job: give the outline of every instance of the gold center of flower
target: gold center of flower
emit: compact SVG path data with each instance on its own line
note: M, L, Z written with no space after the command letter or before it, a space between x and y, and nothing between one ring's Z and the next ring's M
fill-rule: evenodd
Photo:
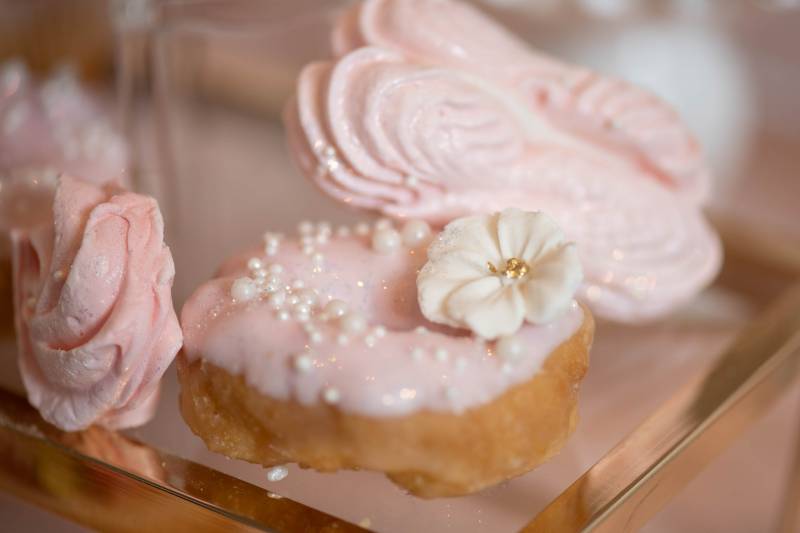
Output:
M490 262L487 263L490 272L494 274L499 274L511 279L518 279L526 275L530 269L529 265L523 260L516 258L511 258L506 261L506 264L504 270L499 270L495 265Z

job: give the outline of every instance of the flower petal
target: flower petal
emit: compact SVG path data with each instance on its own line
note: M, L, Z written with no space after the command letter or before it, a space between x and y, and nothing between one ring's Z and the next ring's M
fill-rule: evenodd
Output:
M540 212L526 212L519 209L511 208L501 212L498 219L497 228L499 247L502 255L506 260L514 257L522 259L531 264L535 263L540 256L548 253L566 240L563 233L553 219Z
M482 263L484 267L488 261L498 264L502 258L497 240L496 217L492 215L477 215L461 218L450 222L431 244L428 250L429 261L434 261L441 257L448 255L457 251L467 251L482 257Z
M494 339L500 336L514 333L521 327L525 314L525 302L517 284L504 286L500 278L496 276L488 276L466 284L452 292L446 302L446 308L450 317L468 328L478 335L487 339Z
M525 316L528 321L537 324L542 324L550 322L565 312L572 301L575 293L583 280L582 270L576 246L570 243L551 251L534 264L527 278L522 285L522 292L524 296L526 309Z
M467 283L486 276L486 267L479 255L471 251L458 251L448 255L441 256L437 260L428 262L420 271L417 278L418 300L421 311L428 320L457 327L462 325L450 317L445 307L446 300L451 293Z

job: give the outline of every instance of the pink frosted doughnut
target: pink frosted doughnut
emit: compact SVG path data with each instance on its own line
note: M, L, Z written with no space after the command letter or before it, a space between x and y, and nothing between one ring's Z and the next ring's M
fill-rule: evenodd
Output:
M40 412L44 419L64 430L73 431L97 424L110 428L122 428L140 425L149 420L155 409L160 378L182 344L182 334L172 305L171 292L174 270L171 254L163 242L163 222L156 202L150 198L64 176L60 179L53 206L53 219L30 230L16 230L12 235L16 326L19 348L19 366L29 400Z
M532 238L517 238L489 223L477 232L469 220L463 220L429 247L423 222L397 229L385 220L373 229L364 224L332 230L329 224L304 225L296 239L267 233L265 246L251 248L225 262L217 277L200 286L185 304L180 317L186 341L178 362L182 413L189 426L213 451L269 466L290 462L324 471L353 468L380 471L415 494L428 497L465 494L530 470L557 452L575 427L578 388L586 370L593 331L592 315L572 299L581 273L566 244L567 269L530 262L531 268L551 269L546 280L528 272L539 298L557 304L541 315L547 323L527 323L490 341L467 330L431 322L418 302L418 291L424 292L428 309L443 301L442 289L455 292L448 262L464 257L447 252L453 235L478 236L477 248L465 253L479 257L475 282L488 282L496 297L460 292L474 307L494 314L485 321L506 325L506 314L496 308L505 278L488 270L484 257L501 266L504 245L549 257L562 238L549 221L519 230ZM516 213L499 214L498 227L517 223Z

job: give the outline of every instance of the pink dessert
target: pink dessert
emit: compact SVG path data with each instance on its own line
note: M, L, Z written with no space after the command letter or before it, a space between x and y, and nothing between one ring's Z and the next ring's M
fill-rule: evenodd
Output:
M49 169L53 173L63 173L82 176L87 180L98 183L113 181L122 182L127 159L126 148L122 139L113 129L102 105L95 96L82 87L70 71L65 70L40 83L33 81L23 63L13 61L0 65L0 172Z
M709 194L710 176L696 142L672 109L649 93L624 82L559 62L532 51L467 4L443 0L374 0L355 5L341 20L333 38L337 59L308 66L301 75L296 99L287 108L286 119L292 151L302 170L326 192L350 206L376 210L396 218L421 217L438 226L466 213L495 211L509 206L548 212L578 245L586 280L579 296L601 316L629 322L661 316L688 300L717 274L722 256L717 238L698 208Z
M16 230L12 235L16 323L18 336L20 370L29 400L46 420L64 430L74 431L96 424L111 428L124 428L144 424L152 415L157 399L160 379L182 344L182 334L172 305L171 288L175 270L170 252L163 242L163 220L154 199L107 186L101 187L65 175L60 180L53 204L53 219L28 230Z
M186 336L185 353L189 362L201 359L244 377L248 385L271 398L311 405L324 400L349 413L380 417L405 415L421 411L459 412L489 402L513 386L533 378L547 357L578 330L585 319L583 309L567 295L568 308L546 325L524 325L517 334L518 341L526 347L525 356L512 362L499 354L493 341L471 337L468 331L434 324L422 316L417 299L417 275L427 259L428 237L408 245L397 245L390 251L375 250L382 229L344 227L330 237L324 222L313 231L324 240L310 253L301 236L296 239L281 239L273 246L253 248L228 260L220 270L219 276L198 288L183 307L181 319ZM389 236L394 230L388 224L382 230Z
M218 276L197 289L181 310L186 345L178 358L181 415L210 450L270 467L291 462L322 471L350 469L379 471L414 495L430 498L468 494L532 469L559 451L576 424L578 388L586 371L594 327L591 313L573 300L582 275L575 248L546 214L510 210L454 220L435 236L425 221L412 220L397 228L388 220L333 229L329 223L301 223L297 237L266 233L264 246L252 248L225 263ZM277 466L266 473L276 481L287 471Z
M0 65L0 193L0 239L13 228L30 227L41 221L42 215L49 212L57 176L61 173L79 176L94 183L107 183L126 184L127 149L123 140L113 129L107 115L107 111L97 97L81 86L72 73L66 70L57 73L43 82L35 82L22 62L10 61ZM5 256L5 247L0 246L0 257Z

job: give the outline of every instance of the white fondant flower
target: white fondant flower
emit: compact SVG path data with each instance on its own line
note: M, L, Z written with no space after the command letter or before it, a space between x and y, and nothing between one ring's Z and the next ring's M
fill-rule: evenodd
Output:
M527 212L516 209L507 209L499 213L461 218L448 224L428 249L428 260L417 277L419 305L425 317L434 322L456 327L468 328L481 337L491 339L515 333L525 320L537 324L545 324L557 318L567 310L582 280L582 270L575 245L566 241L564 234L552 219L540 212Z

